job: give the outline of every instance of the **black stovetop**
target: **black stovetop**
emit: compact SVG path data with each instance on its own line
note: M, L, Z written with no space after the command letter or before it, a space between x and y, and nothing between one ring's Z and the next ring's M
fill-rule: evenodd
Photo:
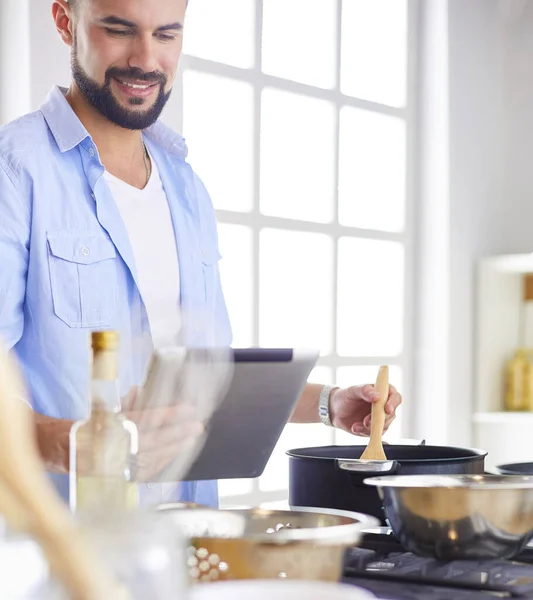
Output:
M406 552L391 533L366 533L359 547L350 549L346 554L343 581L369 590L378 598L384 600L493 600L497 598L533 598L533 548L528 548L513 560L461 560L445 562L430 558L424 558Z

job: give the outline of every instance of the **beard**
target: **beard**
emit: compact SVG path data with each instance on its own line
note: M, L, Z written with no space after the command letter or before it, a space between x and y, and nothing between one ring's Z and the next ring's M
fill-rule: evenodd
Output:
M81 66L74 46L71 62L73 79L86 101L108 120L122 128L133 130L142 130L150 126L157 121L173 90L165 91L167 77L162 73L156 71L152 72L144 72L140 69L135 67L124 69L112 67L106 71L104 84L100 85L95 81L91 79ZM121 105L113 94L111 84L111 79L126 80L133 80L159 84L159 93L153 105L149 108L144 110L137 108L130 109ZM129 102L132 107L141 106L144 102L144 98L131 98Z

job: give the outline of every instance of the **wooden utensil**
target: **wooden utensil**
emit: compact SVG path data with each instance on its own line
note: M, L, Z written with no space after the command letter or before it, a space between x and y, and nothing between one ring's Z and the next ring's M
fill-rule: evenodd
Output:
M41 545L54 574L65 586L73 600L126 600L128 593L114 581L86 543L68 510L57 496L45 473L36 445L32 421L32 411L24 402L25 392L13 360L4 348L0 346L0 511L5 517L9 526L15 530L22 530L31 534Z
M371 429L369 443L360 458L368 460L386 460L387 458L382 445L382 436L384 428L385 418L385 405L387 401L389 392L389 370L388 366L380 366L375 386L376 391L380 394L380 399L372 404L371 411Z

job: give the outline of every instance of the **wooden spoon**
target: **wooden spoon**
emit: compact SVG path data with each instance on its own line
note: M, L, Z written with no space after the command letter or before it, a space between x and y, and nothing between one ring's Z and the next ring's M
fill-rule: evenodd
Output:
M382 436L384 428L385 418L385 405L388 398L389 390L389 370L388 366L380 366L375 386L376 391L380 394L380 399L372 404L371 411L371 427L369 443L360 458L368 460L387 460L382 443Z
M31 534L41 545L50 565L52 571L65 586L73 600L122 600L128 597L127 592L114 581L86 543L67 508L56 494L45 473L36 445L31 409L24 402L25 392L13 360L4 348L0 346L0 510L13 530L22 530Z

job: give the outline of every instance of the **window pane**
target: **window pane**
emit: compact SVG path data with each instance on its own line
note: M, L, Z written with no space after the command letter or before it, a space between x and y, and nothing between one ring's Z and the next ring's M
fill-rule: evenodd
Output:
M335 84L337 31L336 30L337 0L265 0L263 4L262 68L265 73L298 82L323 88L333 88Z
M218 227L220 252L222 256L220 263L220 270L223 290L229 314L233 333L233 347L248 347L253 345L253 265L252 256L253 238L251 229L244 226L222 223Z
M250 0L195 0L188 5L184 41L184 53L197 57L243 68L251 68L254 63L255 2Z
M219 495L221 498L231 496L236 496L242 494L247 494L251 492L253 487L253 479L228 479L226 480L219 480L218 487L219 485Z
M383 440L391 444L398 442L407 443L407 439L402 436L402 407L400 406L397 410L397 416L387 431L383 436ZM334 435L334 443L340 445L366 445L370 439L365 436L356 436L344 431L339 430L335 430Z
M358 366L338 367L337 374L336 384L342 387L346 387L356 385L374 384L377 377L380 365L356 365ZM391 365L389 368L389 382L401 391L402 387L402 370L399 366Z
M402 351L403 341L404 267L404 249L402 245L395 242L348 238L340 238L339 243L338 314L337 332L338 354L345 356L396 356Z
M312 383L327 384L331 384L333 381L333 373L331 367L321 366L316 366L311 372L308 378L308 382Z
M407 0L344 0L342 14L341 90L344 94L392 106L404 106L406 101L407 59L407 23L408 13Z
M289 480L288 458L285 454L286 450L298 448L325 445L330 445L332 442L332 434L333 430L321 424L288 424L285 428L267 465L263 474L259 479L259 486L262 491L270 491L287 489Z
M331 336L333 324L332 316L333 268L333 242L329 236L321 234L265 229L260 234L260 342L261 346L282 347L301 347L320 348L324 354L330 352L332 344Z
M370 383L374 384L379 370L379 365L368 366L341 367L337 368L337 385L344 387ZM396 417L384 436L384 440L391 442L401 439L402 423L402 411L400 406L396 413ZM368 438L363 438L359 436L354 436L346 432L336 430L335 433L335 443L340 444L347 444L358 445L367 443ZM392 385L401 392L402 388L402 377L403 373L401 368L397 366L391 365L389 371L389 380Z
M404 229L405 213L406 145L404 120L350 107L344 107L341 112L339 147L339 220L342 225L362 228L396 232Z
M259 480L260 490L270 490L285 489L288 485L288 461L285 451L289 449L322 445L329 445L333 443L334 435L333 429L318 424L288 424L285 429L269 461L264 473ZM332 383L332 368L323 366L318 366L313 369L308 379L311 383Z
M333 202L335 183L334 163L335 137L334 133L335 115L334 105L329 102L267 88L262 93L261 143L261 211L268 215L326 223L333 220Z
M253 88L250 84L191 70L184 72L184 134L188 144L190 161L195 171L200 175L212 197L215 208L239 211L250 211L253 204Z

